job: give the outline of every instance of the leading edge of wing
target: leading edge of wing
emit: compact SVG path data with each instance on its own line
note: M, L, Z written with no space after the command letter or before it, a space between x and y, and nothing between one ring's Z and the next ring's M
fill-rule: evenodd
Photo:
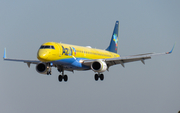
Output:
M20 59L16 59L4 58L4 60L9 61L14 61L28 63L37 64L41 62L42 61L34 60L28 60Z

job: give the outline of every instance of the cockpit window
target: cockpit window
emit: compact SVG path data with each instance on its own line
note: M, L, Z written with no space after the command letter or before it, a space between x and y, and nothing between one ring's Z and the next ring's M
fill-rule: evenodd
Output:
M43 49L44 47L45 46L41 46L40 49Z
M44 46L44 49L48 48L47 49L51 47L49 46Z
M54 46L49 46L51 45L45 46L47 45L43 45L39 48L42 49L55 49Z
M55 49L54 46L51 46L52 49Z

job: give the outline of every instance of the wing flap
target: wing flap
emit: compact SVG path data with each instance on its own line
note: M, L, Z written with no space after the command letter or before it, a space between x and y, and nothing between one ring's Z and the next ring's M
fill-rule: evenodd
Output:
M108 59L105 60L107 64L109 67L113 65L120 64L124 67L125 67L124 64L125 63L133 62L136 61L140 61L144 64L145 64L144 60L148 59L152 59L151 58L150 56L145 56L147 57L125 57L121 58L121 57L116 58Z

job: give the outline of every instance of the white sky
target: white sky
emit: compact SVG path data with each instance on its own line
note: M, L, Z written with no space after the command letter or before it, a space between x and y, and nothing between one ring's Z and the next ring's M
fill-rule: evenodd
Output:
M54 68L51 76L42 75L36 72L34 64L29 69L26 64L14 62L6 62L1 59L0 72L1 72L0 81L0 112L3 113L58 113L56 112L77 113L83 112L90 113L141 113L177 113L180 109L180 59L180 45L180 13L180 1L176 0L150 0L146 1L142 0L130 0L126 1L116 0L107 1L101 0L93 0L89 1L85 0L61 0L47 1L49 0L10 1L2 0L0 3L0 55L3 57L4 46L7 48L7 57L11 58L36 59L37 50L42 43L50 41L60 42L78 45L95 47L100 49L104 49L108 47L116 19L120 21L119 44L118 53L122 56L153 52L163 52L170 51L176 41L176 47L171 55L158 56L146 61L146 66L139 62L125 64L125 69L120 65L111 67L109 72L104 72L105 78L103 82L94 80L94 71L88 71L83 72L75 71L75 73L66 72L69 78L67 83L63 82L59 83L57 79L59 72Z

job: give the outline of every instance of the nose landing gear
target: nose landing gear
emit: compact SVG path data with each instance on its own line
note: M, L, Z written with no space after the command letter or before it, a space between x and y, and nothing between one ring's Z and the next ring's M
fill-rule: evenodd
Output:
M51 75L51 67L52 67L50 63L47 64L48 72L47 70L47 75Z
M47 71L47 75L51 75L51 71Z

